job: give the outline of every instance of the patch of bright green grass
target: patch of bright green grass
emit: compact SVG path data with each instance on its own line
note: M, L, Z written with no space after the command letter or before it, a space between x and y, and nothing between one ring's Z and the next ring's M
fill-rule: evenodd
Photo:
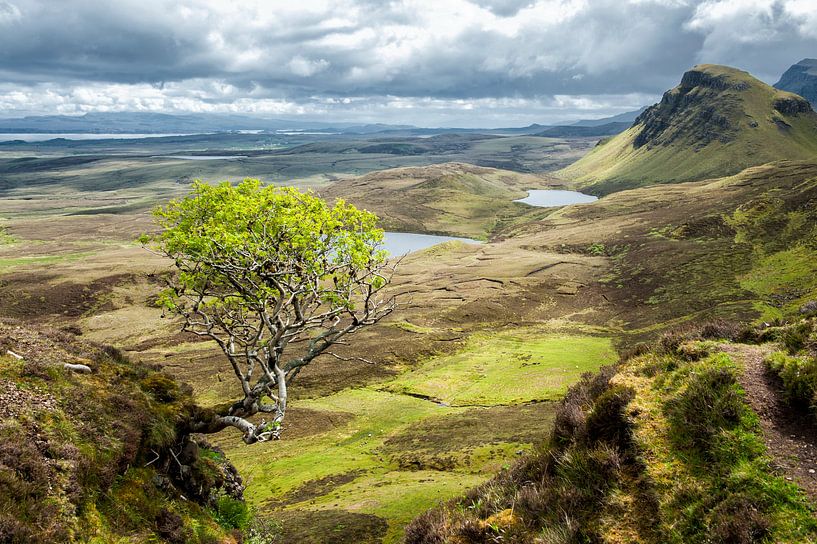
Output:
M780 301L788 303L795 311L801 299L806 298L817 290L817 256L814 251L804 246L798 246L774 253L760 258L749 272L739 277L740 286L766 299L770 299L774 302ZM763 317L774 317L781 312L772 306L767 309L762 307Z
M434 358L417 370L408 373L383 386L386 390L408 394L425 396L453 406L464 405L485 405L516 404L538 400L551 400L561 397L582 374L614 361L616 357L610 338L562 334L536 336L525 330L488 335L482 334L473 336L464 350L454 355Z
M466 475L437 471L393 471L374 473L336 489L333 493L320 498L306 507L310 509L320 509L343 508L350 511L377 515L389 521L389 529L384 538L384 543L388 544L400 542L403 534L403 528L414 516L451 498L482 482L485 477L478 475Z
M459 422L469 409L442 405L401 393L406 384L426 385L450 378L452 391L463 389L462 399L498 405L558 397L580 374L615 359L614 351L609 338L521 330L516 332L477 336L460 354L434 358L426 362L420 370L400 376L385 385L392 392L370 388L348 389L325 397L297 400L299 407L328 414L340 412L355 414L347 424L319 434L254 445L225 444L228 456L248 483L245 495L251 505L258 508L281 507L289 494L322 479L347 475L351 478L337 487L320 488L315 496L300 496L297 503L282 506L287 509L335 509L371 514L386 519L390 527L385 542L398 542L406 522L438 502L448 499L481 482L516 459L519 451L529 450L532 445L505 434L477 442L456 444L442 452L434 450L434 432L425 438L425 450L401 441L399 447L386 441L415 432L422 436L426 426L444 427L446 418ZM550 428L550 419L545 417L540 421L528 417L523 425ZM533 429L517 429L519 437L533 437ZM511 411L531 408L508 406L503 416L513 418ZM480 378L473 380L477 366ZM486 424L485 433L493 428ZM450 400L461 400L455 394Z
M257 444L250 448L240 445L226 453L249 484L245 495L251 503L259 506L269 499L278 498L306 482L355 470L370 471L388 466L390 461L376 452L388 435L425 417L440 413L444 408L420 399L365 389L346 390L324 398L300 401L298 406L327 412L344 411L353 413L357 416L346 426L315 436Z
M58 263L64 263L78 261L93 254L93 252L79 252L70 254L60 255L30 256L11 258L0 258L0 271L5 271L9 269L24 266L29 266L33 265L38 268L44 265L48 265Z

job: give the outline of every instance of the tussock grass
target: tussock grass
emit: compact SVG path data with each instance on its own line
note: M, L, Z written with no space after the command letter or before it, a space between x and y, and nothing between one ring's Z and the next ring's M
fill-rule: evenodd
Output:
M769 464L757 417L749 408L737 379L738 366L728 355L717 350L718 343L707 338L735 338L745 334L739 327L720 322L665 336L652 347L642 347L616 368L608 367L593 376L589 374L570 390L558 409L551 439L513 467L463 496L417 518L407 529L408 544L447 542L478 543L500 542L543 543L616 542L662 544L725 542L736 543L771 542L799 543L817 539L817 519L800 489L779 476Z

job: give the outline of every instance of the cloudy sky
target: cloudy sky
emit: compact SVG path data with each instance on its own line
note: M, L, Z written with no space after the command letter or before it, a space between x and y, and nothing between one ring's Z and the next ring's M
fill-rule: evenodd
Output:
M817 57L817 1L809 0L287 0L0 0L0 117L33 114L79 114L91 111L237 112L313 120L403 123L428 126L507 126L557 122L620 113L654 102L664 90L675 85L683 71L697 63L720 63L741 67L772 84L789 65L805 57Z

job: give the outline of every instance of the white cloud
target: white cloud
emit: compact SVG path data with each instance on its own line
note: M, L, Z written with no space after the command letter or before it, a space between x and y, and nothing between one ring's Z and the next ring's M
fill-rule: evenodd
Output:
M288 65L293 74L303 77L310 77L327 69L331 63L324 59L311 60L300 56L296 56L290 60Z
M817 2L810 0L305 0L272 3L267 0L120 0L111 3L92 0L0 0L0 81L7 82L0 101L1 114L102 109L155 108L165 111L240 111L302 112L306 115L388 116L388 108L439 116L440 122L469 121L463 112L490 119L557 121L591 112L612 113L636 96L649 101L677 82L682 72L697 62L727 63L749 70L770 81L795 61L817 53Z
M15 5L9 2L4 1L0 1L0 25L5 24L9 24L20 20L22 16L20 9Z

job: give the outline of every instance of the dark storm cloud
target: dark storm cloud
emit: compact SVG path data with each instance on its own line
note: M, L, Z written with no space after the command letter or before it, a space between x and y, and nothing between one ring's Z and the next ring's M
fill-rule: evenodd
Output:
M682 72L697 62L729 63L771 80L803 56L817 56L817 8L811 0L689 0L392 0L303 0L296 2L193 0L120 0L113 3L85 0L0 0L0 108L10 111L70 110L141 108L209 110L216 106L251 108L255 104L281 111L376 110L385 103L406 109L510 107L524 111L524 100L534 109L571 100L578 110L635 106L632 100L653 98L677 82Z

